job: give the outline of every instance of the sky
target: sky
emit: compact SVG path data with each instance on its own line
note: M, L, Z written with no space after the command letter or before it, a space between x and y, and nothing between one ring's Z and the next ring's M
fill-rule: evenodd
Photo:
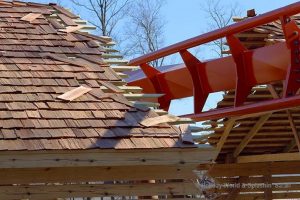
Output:
M195 36L199 35L208 31L208 26L209 20L206 13L204 12L202 8L207 0L165 0L166 2L162 10L162 14L165 18L166 23L165 32L165 46L170 45ZM221 5L237 4L241 11L241 15L245 16L248 9L255 9L257 14L261 14L287 5L298 1L294 0L226 0L220 0ZM185 98L187 99L176 100L172 102L169 112L176 115L187 114L193 112L193 98ZM204 109L207 110L215 107L216 103L222 99L222 93L218 93L216 94L211 94L208 99ZM208 59L212 55L207 48L202 52L200 48L198 58ZM67 7L71 4L71 0L62 0L62 5ZM83 10L77 10L83 18L89 14ZM50 2L47 0L34 0L37 2ZM178 62L182 62L179 59ZM87 0L80 0L85 1Z
M164 13L167 22L165 36L166 34L166 43L167 45L178 42L191 37L196 36L207 31L208 30L207 23L207 15L202 11L201 7L206 0L167 0L162 12ZM224 5L237 3L241 10L244 17L247 10L251 9L255 9L257 14L261 14L272 10L278 8L285 6L289 4L297 2L296 0L221 0L221 3L224 3Z

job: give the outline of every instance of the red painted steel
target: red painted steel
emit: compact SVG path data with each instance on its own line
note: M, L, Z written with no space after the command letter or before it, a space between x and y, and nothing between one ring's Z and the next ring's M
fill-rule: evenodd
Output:
M297 94L297 92L300 87L300 58L299 54L300 42L299 34L300 30L297 25L296 22L287 17L282 17L281 20L283 30L285 35L287 47L290 49L290 55L291 63L288 68L286 76L286 80L284 90L284 97L292 96Z
M168 111L170 104L172 98L164 78L158 78L161 76L161 72L147 64L141 64L140 66L146 76L150 81L155 91L155 93L162 94L164 94L164 96L158 98L158 102L160 103L160 107Z
M202 110L204 106L210 92L212 91L209 85L205 69L205 65L189 52L187 50L183 50L179 52L189 72L192 79L193 85L194 106L194 113L200 113Z
M264 84L285 79L287 69L290 64L290 51L284 43L276 44L253 50L252 59L253 73L254 73L257 84ZM235 89L236 85L236 69L234 59L230 56L202 62L206 72L208 83L211 89L211 92L217 92ZM167 87L172 95L172 99L178 99L193 96L193 84L191 76L185 64L179 64L171 70L165 72L161 72L161 75L158 79L164 78ZM142 87L144 93L154 93L156 92L151 82L148 78L143 78L127 83L130 85L135 86L134 85Z
M236 106L240 106L246 101L247 97L250 93L252 87L256 85L257 83L254 76L252 62L252 53L254 53L250 50L247 50L239 40L239 39L232 35L230 35L226 37L228 45L229 45L232 56L236 64L236 74L237 78L236 85L235 100L234 105Z
M233 107L218 109L200 113L198 114L193 114L181 116L182 117L186 117L194 119L196 121L214 120L226 117L237 117L237 118L242 116L244 117L257 115L265 113L289 109L296 107L300 105L300 95L295 96L291 97L277 99L266 101L250 104L237 107Z
M166 108L171 99L177 99L191 96L195 96L194 109L195 113L187 116L197 120L203 120L243 115L271 111L270 109L277 109L276 106L281 106L281 108L298 106L299 100L299 96L249 105L243 105L252 87L257 84L265 84L276 81L286 80L286 96L295 95L300 86L299 27L288 17L300 12L300 2L290 5L214 31L187 40L148 54L134 60L130 61L129 65L139 65L144 66L146 63L177 52L181 54L185 64L178 65L164 72L157 72L151 79L147 70L153 71L149 67L143 69L147 77L132 81L128 85L137 85L142 87L145 93L162 92L166 94L163 101L159 99L159 103L163 102L163 107ZM281 19L287 43L279 43L249 51L242 46L238 39L232 35L278 19ZM232 53L232 56L201 62L186 50L189 48L194 47L226 36ZM235 107L200 113L207 97L209 93L236 89Z

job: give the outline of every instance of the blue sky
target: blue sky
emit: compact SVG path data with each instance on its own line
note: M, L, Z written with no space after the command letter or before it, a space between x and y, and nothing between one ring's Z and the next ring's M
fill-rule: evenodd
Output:
M166 0L166 4L163 8L163 12L166 18L167 23L166 28L166 44L170 44L181 41L200 34L204 32L208 29L206 19L206 15L201 9L201 7L206 0ZM298 2L295 0L238 0L221 0L222 3L226 4L233 3L237 3L241 9L244 16L246 15L246 11L253 8L255 9L257 14L260 14L293 3Z
M162 10L164 16L167 23L165 29L165 45L173 44L192 37L196 36L205 32L208 30L208 23L207 14L204 13L201 8L204 4L206 0L165 0L166 2ZM272 10L278 8L285 6L289 4L297 2L296 0L244 0L240 1L234 0L221 0L221 4L227 5L237 3L242 13L242 17L246 15L246 11L250 9L255 9L257 14L261 14ZM191 113L193 110L193 98L185 98L187 99L178 100L174 101L171 105L170 112L177 115ZM209 109L214 107L218 101L222 98L222 94L212 94L209 98L205 107L205 109ZM207 49L199 53L199 58L209 58L210 54L208 54ZM70 7L71 1L69 0L63 0L62 4L67 7ZM83 18L88 17L88 13L82 10L78 10ZM37 2L50 2L47 0L34 0Z

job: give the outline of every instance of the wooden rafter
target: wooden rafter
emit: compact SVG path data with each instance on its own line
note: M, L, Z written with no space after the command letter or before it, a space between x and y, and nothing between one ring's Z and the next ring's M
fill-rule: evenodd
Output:
M225 124L225 128L223 133L217 145L217 151L220 152L222 148L225 143L228 136L234 125L236 120L234 118L230 118Z
M285 111L287 112L288 118L292 131L292 132L294 136L294 138L290 143L284 150L284 152L289 152L296 146L298 147L298 151L300 151L300 135L299 131L298 131L292 116L291 112L289 110Z
M235 156L233 157L237 157L243 150L251 140L258 132L260 129L269 118L272 114L273 113L267 113L259 118L259 119L253 127L244 138L241 142L236 148L233 155Z
M300 151L300 134L297 130L296 126L291 113L290 110L286 110L286 111L288 118L292 131L294 138L290 143L283 151L284 152L289 152L297 145L299 153ZM280 98L280 97L273 85L269 84L267 87L274 99L275 98Z
M272 197L272 184L271 175L265 175L264 178L265 187L264 190L264 196L265 200L270 200L274 199Z
M226 196L224 199L225 200L233 200L237 199L238 196L241 190L241 187L236 187L232 189L231 190ZM240 177L239 177L236 182L238 184L239 184L246 181L248 177L242 177L244 176Z
M300 155L297 151L296 153L286 153L268 154L257 155L241 156L237 157L237 163L249 163L266 162L283 161L300 161Z

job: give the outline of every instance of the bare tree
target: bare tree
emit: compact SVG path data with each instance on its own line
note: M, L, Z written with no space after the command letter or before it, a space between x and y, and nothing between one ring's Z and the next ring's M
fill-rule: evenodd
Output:
M123 54L129 57L134 57L146 54L147 53L155 51L162 47L164 40L164 31L165 21L161 13L161 9L165 2L162 0L136 0L134 5L130 8L132 9L129 13L129 21L126 25L125 33L127 42L124 48ZM151 62L151 66L156 67L163 65L163 58L155 61Z
M217 29L222 28L232 23L232 17L235 16L242 14L237 3L231 4L223 4L222 5L221 0L209 0L203 5L201 5L203 11L207 14L209 30L213 30ZM216 52L219 57L223 57L222 50L223 52L226 48L225 43L225 38L221 38L211 43L215 48L211 49Z
M74 5L84 9L89 13L91 18L89 19L91 24L95 26L100 31L99 35L100 34L104 36L113 36L115 30L117 25L124 16L125 15L127 10L130 6L130 0L75 0L71 0L71 1Z

